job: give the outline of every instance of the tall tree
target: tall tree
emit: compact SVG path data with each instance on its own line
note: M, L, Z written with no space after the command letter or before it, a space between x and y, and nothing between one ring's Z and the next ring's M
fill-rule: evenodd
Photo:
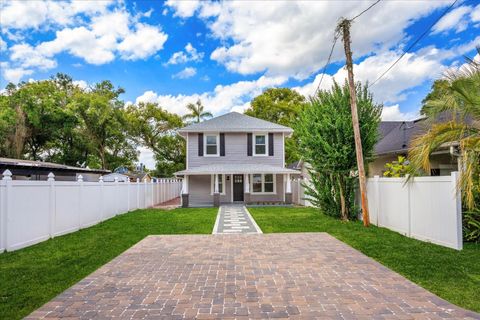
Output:
M185 167L185 143L176 133L176 129L183 126L182 118L177 115L170 113L154 103L140 103L137 105L132 105L127 108L127 115L131 132L136 142L152 150L156 160L156 175L166 177L172 176L174 172L181 170Z
M297 92L289 88L269 88L251 101L250 106L245 112L245 114L272 122L291 127L298 121L300 112L301 113L306 105L305 97ZM300 159L301 155L298 149L298 138L296 133L294 133L291 138L285 139L285 154L287 163L291 163Z
M409 155L412 164L429 172L430 168L430 155L446 144L453 143L458 144L461 164L460 185L467 205L471 210L475 205L475 199L480 190L480 98L480 58L474 59L467 58L467 63L458 70L446 74L446 78L441 82L441 89L435 92L436 86L426 99L424 112L433 119L442 113L450 116L450 121L433 123L431 127L425 134L418 137L413 141ZM477 57L480 57L480 46L479 48Z
M128 135L128 125L123 107L123 102L119 100L119 95L124 92L122 88L117 89L107 80L97 84L89 91L85 91L78 94L75 98L73 104L74 109L78 114L82 127L82 131L89 139L91 143L89 145L95 155L98 156L100 167L104 169L113 169L118 165L117 161L112 161L116 154L116 150L120 147L125 150L130 149L127 153L131 155L134 148L132 142ZM93 165L93 160L88 161Z
M212 113L208 111L205 111L205 107L202 104L201 100L199 98L195 104L191 103L187 104L186 109L190 112L183 116L183 119L188 122L198 123L202 121L204 119L213 117Z
M327 214L338 216L345 220L353 217L357 214L354 209L354 189L357 183L358 177L355 146L350 105L350 92L347 82L342 87L335 82L330 91L319 91L317 95L311 98L308 105L301 114L299 119L294 127L299 136L299 149L305 160L311 167L310 174L312 178L312 185L306 187L307 194L313 198L312 202ZM358 112L364 159L366 163L372 160L374 146L378 138L378 128L382 107L374 103L372 96L365 87L357 83L356 88L356 93Z

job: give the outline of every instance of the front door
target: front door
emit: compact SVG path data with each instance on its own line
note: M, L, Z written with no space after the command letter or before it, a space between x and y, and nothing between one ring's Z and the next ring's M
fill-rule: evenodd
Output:
M233 201L244 201L244 179L243 175L233 175Z

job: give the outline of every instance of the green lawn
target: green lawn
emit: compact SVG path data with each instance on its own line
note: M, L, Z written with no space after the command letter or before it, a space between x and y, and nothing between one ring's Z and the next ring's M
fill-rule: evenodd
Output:
M324 215L314 208L249 208L249 210L264 233L299 232L327 232L338 239L346 243L437 295L461 307L475 311L480 312L480 244L466 243L462 252L408 238L387 229L374 227L366 228L359 222L342 222Z
M13 252L0 254L0 319L18 319L25 316L118 255L148 235L163 234L208 234L212 232L217 210L212 208L204 209L179 209L168 211L150 209L140 210L119 216L84 230L50 240L28 248Z

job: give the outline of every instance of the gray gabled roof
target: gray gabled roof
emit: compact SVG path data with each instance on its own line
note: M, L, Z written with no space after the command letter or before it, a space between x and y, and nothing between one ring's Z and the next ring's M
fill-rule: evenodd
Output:
M199 123L192 124L178 130L179 133L196 132L250 132L281 132L292 133L293 131L291 128L253 117L235 112L231 112Z
M412 139L421 133L425 130L425 126L422 125L424 118L411 121L382 121L379 126L379 140L375 146L375 154L378 155L392 154L403 153L407 153Z

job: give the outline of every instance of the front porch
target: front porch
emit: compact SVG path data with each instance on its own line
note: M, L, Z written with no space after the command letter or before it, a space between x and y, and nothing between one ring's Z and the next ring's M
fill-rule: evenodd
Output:
M266 205L273 204L280 205L292 203L292 185L291 180L298 172L290 169L274 167L263 168L259 165L254 167L246 166L235 171L228 171L229 168L216 168L217 172L206 175L207 168L197 168L178 172L177 176L183 178L182 183L182 207L217 207L222 204L239 203L250 205Z

